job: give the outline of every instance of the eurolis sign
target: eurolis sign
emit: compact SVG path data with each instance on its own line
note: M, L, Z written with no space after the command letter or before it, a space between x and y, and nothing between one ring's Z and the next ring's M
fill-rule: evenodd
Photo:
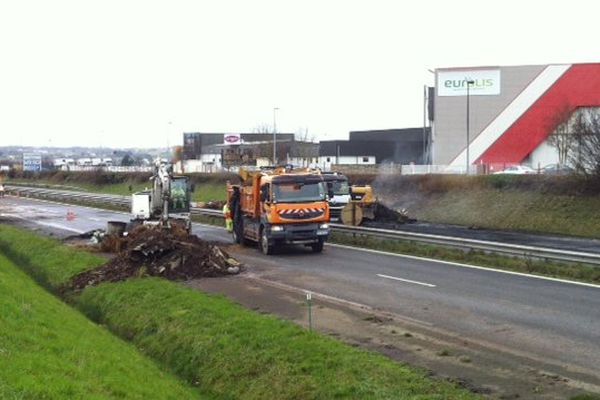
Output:
M237 133L228 133L224 134L224 144L227 145L237 145L241 144L241 134Z
M438 71L437 76L437 92L438 96L467 96L467 82L472 82L469 86L469 94L474 96L481 95L499 95L501 92L501 87L500 70L470 70Z

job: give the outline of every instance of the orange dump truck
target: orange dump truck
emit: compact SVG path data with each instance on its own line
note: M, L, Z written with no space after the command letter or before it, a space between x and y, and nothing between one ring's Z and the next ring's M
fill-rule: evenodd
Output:
M233 219L233 238L236 243L245 244L248 240L257 242L263 254L272 254L276 248L285 244L301 244L312 247L313 252L321 252L330 232L329 227L329 211L326 186L321 174L308 169L294 169L287 167L252 169L241 168L239 174L242 182L238 185L228 184L227 191L229 204Z

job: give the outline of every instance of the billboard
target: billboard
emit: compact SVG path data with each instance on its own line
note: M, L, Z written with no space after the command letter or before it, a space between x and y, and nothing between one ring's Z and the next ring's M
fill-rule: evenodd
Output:
M38 172L42 170L42 157L40 154L32 153L23 153L23 171L27 171Z
M241 138L241 134L237 133L227 133L225 134L224 135L224 144L227 145L238 145L242 143Z
M499 95L501 92L501 77L499 68L491 70L466 70L438 71L437 76L437 96L467 96L467 81L473 81L469 86L469 95L473 96L488 95Z

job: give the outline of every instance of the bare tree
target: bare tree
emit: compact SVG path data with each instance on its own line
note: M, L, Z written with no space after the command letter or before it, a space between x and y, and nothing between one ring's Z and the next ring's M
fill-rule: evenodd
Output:
M318 154L318 146L315 142L316 140L315 135L310 133L307 127L303 128L299 128L295 134L295 142L292 150L294 157L298 158L302 161L299 161L302 166L308 166L317 162Z
M307 142L314 143L316 139L315 135L311 133L309 133L309 131L308 127L303 127L305 128L298 128L295 134L295 140L302 142Z
M571 132L574 142L574 148L570 155L569 160L579 172L589 175L600 177L600 108L582 108L577 111L571 123Z
M261 157L271 159L273 155L273 146L272 142L268 143L263 143L253 146L253 150L255 158ZM273 125L270 125L266 123L262 123L255 126L252 130L253 133L261 134L275 134ZM278 141L276 144L276 150L277 162L285 161L285 156L287 152L287 145Z
M566 164L568 160L576 142L574 136L570 131L572 110L569 106L565 106L550 118L548 128L553 130L548 139L549 144L553 146L557 151L559 158L559 164L564 165Z
M252 133L274 133L274 131L273 126L266 123L262 123L257 125L252 129Z

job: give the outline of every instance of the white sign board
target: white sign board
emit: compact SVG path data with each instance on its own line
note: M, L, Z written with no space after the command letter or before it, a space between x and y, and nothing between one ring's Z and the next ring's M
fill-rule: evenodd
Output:
M437 96L467 96L467 82L471 81L469 88L469 95L475 96L482 95L499 95L501 92L501 81L500 70L472 70L438 71L437 76Z
M224 135L224 144L227 145L238 145L242 143L241 138L241 134L237 133L227 133L225 134Z
M42 167L42 157L40 154L30 153L23 153L23 171L30 171L37 172L41 171Z

